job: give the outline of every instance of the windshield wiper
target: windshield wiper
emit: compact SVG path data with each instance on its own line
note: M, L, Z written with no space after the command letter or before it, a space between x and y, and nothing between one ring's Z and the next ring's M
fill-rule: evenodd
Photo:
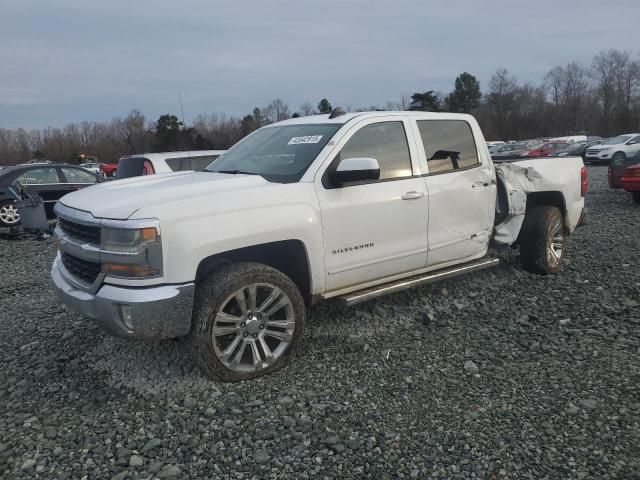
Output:
M236 174L257 175L260 175L257 173L238 170L220 170L218 171L212 171L212 173L216 173L231 174L235 175Z

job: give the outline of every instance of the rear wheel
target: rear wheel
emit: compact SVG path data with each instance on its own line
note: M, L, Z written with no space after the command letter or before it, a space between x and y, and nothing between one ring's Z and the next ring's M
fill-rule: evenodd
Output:
M632 202L636 204L640 204L640 191L636 192L631 192L632 198Z
M239 263L223 267L213 273L197 287L191 336L192 347L201 368L208 376L227 381L236 381L254 378L270 373L284 366L301 338L305 323L305 304L298 288L286 275L266 265L254 263Z
M20 224L20 217L17 209L13 201L6 201L0 204L0 226L6 227L10 227L15 226Z
M565 248L565 231L562 213L557 207L549 206L537 206L527 212L520 236L520 253L522 266L529 272L545 275L558 272L561 267L561 263Z

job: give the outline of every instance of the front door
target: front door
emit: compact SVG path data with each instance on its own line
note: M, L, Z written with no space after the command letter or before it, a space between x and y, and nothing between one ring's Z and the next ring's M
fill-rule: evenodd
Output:
M61 189L64 189L63 182L59 176L57 168L52 166L42 166L44 167L31 168L22 173L17 180L27 192L36 192L42 199L45 209L48 218L54 218L53 207L62 194Z
M336 146L338 154L333 157L328 168L320 172L316 184L321 211L327 276L326 283L328 291L337 290L424 267L426 263L427 245L428 198L423 178L413 175L418 166L411 161L417 156L414 142L407 141L408 123L403 117L391 116L365 121L353 128ZM327 184L327 170L335 168L341 160L354 157L376 158L380 166L380 179L363 183L336 187Z

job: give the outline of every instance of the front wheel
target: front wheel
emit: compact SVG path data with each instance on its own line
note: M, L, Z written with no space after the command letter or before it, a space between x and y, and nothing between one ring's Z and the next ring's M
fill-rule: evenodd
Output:
M266 265L254 263L239 263L225 266L214 272L197 287L193 316L191 339L192 347L200 367L208 376L227 381L237 381L250 379L270 373L284 366L302 337L306 319L305 303L299 290L292 280L281 272Z
M631 192L632 200L633 203L636 204L640 204L640 191L635 191L637 192Z
M617 166L621 166L625 164L626 162L626 155L622 152L616 152L611 158L611 165Z
M560 270L565 247L565 231L562 213L559 208L551 206L536 206L527 212L520 236L520 251L521 263L524 269L530 272L544 275L556 273Z
M10 200L0 203L0 226L5 227L11 227L16 226L20 224L20 218L19 213L16 207L14 202Z

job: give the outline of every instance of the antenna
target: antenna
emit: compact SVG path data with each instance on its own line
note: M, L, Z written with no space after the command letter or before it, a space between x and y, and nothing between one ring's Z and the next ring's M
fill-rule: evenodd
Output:
M183 123L183 127L186 127L185 117L184 114L183 105L180 92L178 92L179 101L180 107ZM189 159L189 163L191 167L191 163L190 150L187 150L187 155Z

